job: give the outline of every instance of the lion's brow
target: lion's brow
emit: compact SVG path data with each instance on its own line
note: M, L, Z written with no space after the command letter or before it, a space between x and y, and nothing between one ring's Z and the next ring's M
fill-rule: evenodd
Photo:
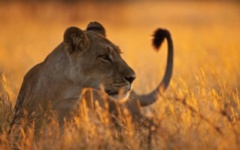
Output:
M111 47L115 50L117 50L115 51L119 54L122 54L123 53L120 48L120 47L114 44L109 40L107 38L103 38L103 40L104 40L111 45Z
M118 54L120 54L118 55L122 54L122 52L119 47L113 44L109 44L111 45L107 48L109 48L109 52L112 53L114 51Z
M122 54L123 53L120 48L119 46L115 46L115 48L118 54Z
M118 53L118 54L122 54L123 53L120 48L121 47L114 45L116 44L111 43L110 46L111 44L112 49Z

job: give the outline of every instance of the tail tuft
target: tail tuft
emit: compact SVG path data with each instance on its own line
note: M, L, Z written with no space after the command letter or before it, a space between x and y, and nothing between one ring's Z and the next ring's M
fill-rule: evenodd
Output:
M152 44L154 47L156 51L158 51L160 47L164 40L164 38L170 35L169 31L165 29L159 29L161 28L157 29L154 33L153 38L154 36L152 43Z

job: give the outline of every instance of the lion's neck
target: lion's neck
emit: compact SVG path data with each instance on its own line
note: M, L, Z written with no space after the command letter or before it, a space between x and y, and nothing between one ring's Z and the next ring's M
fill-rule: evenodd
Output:
M83 87L79 86L78 86L71 81L69 80L68 75L67 69L64 69L69 67L70 63L69 59L66 52L61 46L64 44L60 44L52 53L50 53L43 63L44 67L42 68L44 69L41 73L41 78L45 79L41 81L40 86L41 87L46 87L45 92L41 94L45 95L46 99L54 99L59 100L71 98L76 98L80 97L80 94ZM51 65L54 64L56 65Z

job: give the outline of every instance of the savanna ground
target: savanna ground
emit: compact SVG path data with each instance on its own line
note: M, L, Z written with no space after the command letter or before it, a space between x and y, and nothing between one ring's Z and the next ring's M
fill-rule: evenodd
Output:
M35 139L33 135L33 130L29 129L26 133L22 132L23 138L17 145L23 149L150 149L238 149L240 145L240 103L239 99L240 61L240 37L240 5L236 2L206 2L162 2L102 3L34 3L30 4L18 3L0 3L0 69L1 73L0 98L0 149L10 149L13 143L7 134L12 113L11 109L14 105L24 74L34 65L40 62L62 41L64 30L70 26L77 26L85 30L88 23L95 20L102 23L106 28L108 38L120 46L123 52L123 57L136 72L137 78L134 83L134 89L140 93L147 93L159 83L163 74L166 60L166 42L159 53L154 52L151 43L151 35L156 28L161 27L169 29L172 35L175 50L174 71L170 87L161 99L150 107L144 109L145 114L152 117L158 125L154 132L146 130L140 133L129 128L124 131L121 137L117 137L116 131L109 127L105 118L100 124L83 117L76 118L75 123L65 127L65 134L61 136L55 124L50 125L45 136Z

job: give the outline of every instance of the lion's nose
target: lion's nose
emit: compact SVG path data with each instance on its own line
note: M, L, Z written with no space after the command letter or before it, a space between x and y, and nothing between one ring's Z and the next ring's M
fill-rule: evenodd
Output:
M136 74L132 75L125 76L125 80L127 80L130 84L134 81L136 77L135 75Z

